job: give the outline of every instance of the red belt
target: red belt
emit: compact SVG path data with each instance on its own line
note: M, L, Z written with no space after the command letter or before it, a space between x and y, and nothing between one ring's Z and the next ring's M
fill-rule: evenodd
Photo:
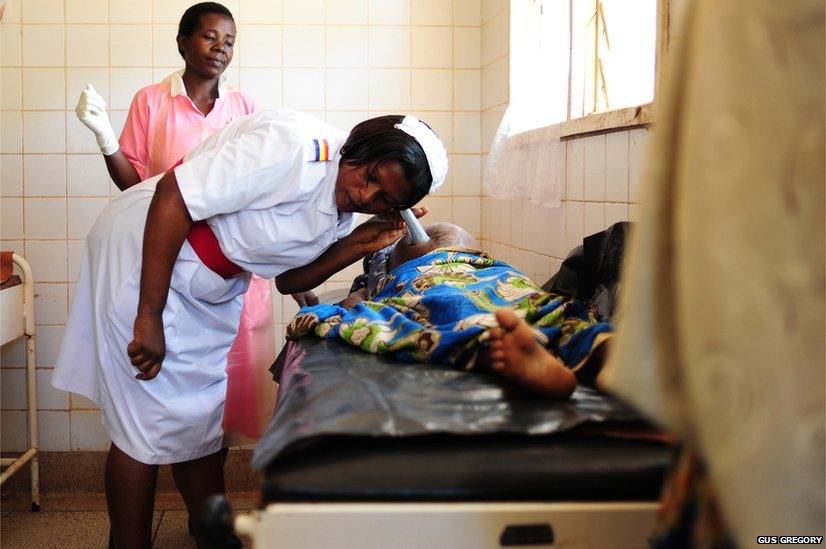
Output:
M201 261L211 270L224 278L230 278L243 272L243 269L228 259L223 253L220 247L217 239L211 228L205 220L193 222L187 236L187 240Z
M216 237L211 228L205 220L201 220L193 222L186 238L201 261L211 270L224 278L230 278L244 272L243 269L228 259L223 253ZM171 170L183 163L183 158L170 168Z

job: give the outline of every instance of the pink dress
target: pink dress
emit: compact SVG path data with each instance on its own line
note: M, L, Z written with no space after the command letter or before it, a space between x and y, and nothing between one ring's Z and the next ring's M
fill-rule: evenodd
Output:
M119 142L121 150L135 168L142 180L169 170L192 149L234 120L256 111L256 106L251 98L239 91L230 89L222 81L212 110L205 116L187 95L180 70L158 83L139 90L133 100ZM275 387L267 370L274 360L275 346L270 281L253 275L246 295L238 335L227 357L227 399L225 404L223 425L226 437L231 442L243 443L260 437L272 411L275 395Z

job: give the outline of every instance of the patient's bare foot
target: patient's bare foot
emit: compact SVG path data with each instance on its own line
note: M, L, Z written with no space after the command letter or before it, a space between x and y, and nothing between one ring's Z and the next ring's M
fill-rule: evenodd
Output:
M576 377L559 359L553 356L535 340L533 331L526 322L518 317L511 309L500 309L495 312L500 328L492 329L489 349L490 365L492 370L504 376L523 388L554 398L567 398L572 394L576 386Z

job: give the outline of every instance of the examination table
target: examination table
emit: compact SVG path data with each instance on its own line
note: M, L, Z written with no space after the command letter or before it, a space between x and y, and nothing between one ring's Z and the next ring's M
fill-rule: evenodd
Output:
M651 530L669 451L629 409L591 389L580 387L569 401L552 401L524 392L500 377L429 365L392 363L383 357L367 354L336 341L307 338L286 345L272 369L280 383L278 404L272 422L254 454L253 466L264 472L261 510L235 518L234 531L251 537L254 547L402 547L406 548L534 546L539 547L643 547ZM216 507L212 521L230 524L228 507Z

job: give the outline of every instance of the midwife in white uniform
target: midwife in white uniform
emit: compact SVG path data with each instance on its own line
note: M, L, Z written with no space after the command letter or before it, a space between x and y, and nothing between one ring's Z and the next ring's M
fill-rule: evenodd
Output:
M318 119L292 111L255 113L232 123L188 154L183 163L164 175L151 178L118 195L100 215L87 238L72 308L52 380L55 387L88 397L100 406L103 424L114 445L109 454L120 451L141 464L181 463L220 453L222 438L221 424L226 387L225 359L235 337L250 273L274 279L282 294L311 290L339 270L403 236L405 226L396 215L383 216L354 228L356 212L380 214L412 205L443 182L447 169L446 151L432 129L414 117L388 116L364 121L348 135ZM215 246L193 247L193 230L199 219ZM112 471L107 464L107 492Z

